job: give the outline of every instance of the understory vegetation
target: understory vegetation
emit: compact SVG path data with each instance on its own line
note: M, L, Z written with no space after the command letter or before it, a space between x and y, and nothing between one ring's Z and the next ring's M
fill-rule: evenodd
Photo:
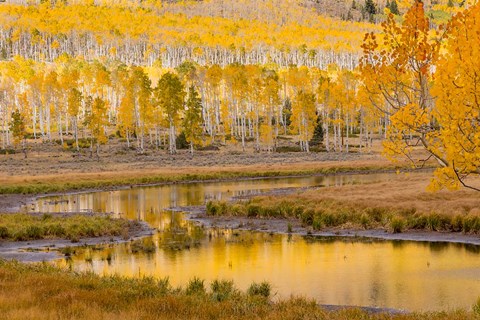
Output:
M131 279L115 276L103 277L90 273L76 273L56 268L46 264L25 264L0 260L0 311L3 317L10 319L32 319L36 318L49 319L67 318L84 319L249 319L378 319L401 319L406 320L415 319L476 319L480 301L473 306L473 312L464 310L445 312L396 314L370 314L358 309L346 309L334 311L325 311L315 301L297 297L287 299L273 300L270 284L266 283L254 283L244 292L236 288L233 282L224 280L215 280L208 285L203 279L193 278L185 287L173 287L168 279L140 278Z
M36 215L18 213L13 214L0 214L0 240L6 240L21 241L45 239L56 239L61 238L76 241L84 237L119 236L128 238L130 230L136 225L136 222L123 219L118 219L103 215L83 215L79 214L66 216L59 216L50 214Z
M320 230L324 228L360 228L367 229L384 228L393 233L399 233L406 230L442 231L461 232L469 234L480 234L480 215L467 213L447 214L433 211L427 212L417 211L416 207L404 207L368 206L352 201L348 202L331 199L307 200L303 197L290 196L289 198L281 200L274 197L258 197L242 202L229 203L221 201L211 201L207 203L207 214L213 216L229 215L234 216L245 216L255 218L270 218L299 219L304 226L309 226L316 230Z

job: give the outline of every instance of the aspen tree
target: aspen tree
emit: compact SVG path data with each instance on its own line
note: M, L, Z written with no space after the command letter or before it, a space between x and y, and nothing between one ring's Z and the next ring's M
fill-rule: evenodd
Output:
M202 125L202 103L198 93L193 85L189 87L188 93L188 97L186 103L186 107L185 114L183 122L183 128L187 141L190 145L190 151L193 156L194 144L199 142L203 130Z
M23 145L22 146L22 150L24 154L24 157L27 158L27 153L26 138L27 134L25 122L25 118L24 117L18 109L17 109L12 113L11 117L12 119L10 123L10 130L13 136L14 145L16 146L19 144Z
M184 87L177 75L169 72L166 72L160 79L154 91L154 97L158 106L163 109L166 115L169 128L169 154L176 154L176 130L180 122L180 115L183 110L185 94Z

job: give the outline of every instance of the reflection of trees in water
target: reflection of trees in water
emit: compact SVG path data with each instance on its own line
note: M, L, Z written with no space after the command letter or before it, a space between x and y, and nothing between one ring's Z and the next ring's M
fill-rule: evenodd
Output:
M466 251L470 253L479 254L480 252L480 245L466 244L456 244L460 247L461 245Z
M201 245L202 240L206 239L206 235L203 227L195 225L183 218L183 214L178 212L165 212L164 215L170 215L170 223L163 228L159 235L159 246L166 250L175 251L187 250L193 247L197 247Z
M329 236L305 235L302 235L301 238L308 244L312 244L325 243L329 244L338 242L354 244L357 243L367 244L382 243L386 242L387 240L371 238L363 237L359 237L339 236L335 235ZM396 241L391 241L394 242Z

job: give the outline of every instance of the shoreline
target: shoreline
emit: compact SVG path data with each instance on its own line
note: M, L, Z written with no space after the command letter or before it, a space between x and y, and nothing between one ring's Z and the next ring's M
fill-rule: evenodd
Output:
M105 187L78 189L80 190L73 189L64 191L30 194L10 193L0 193L0 212L9 213L13 213L18 212L22 206L29 205L41 198L45 198L64 195L70 195L99 192L124 190L136 188L162 186L180 184L211 183L246 181L269 179L278 179L293 178L330 176L339 175L363 175L389 173L394 173L399 170L402 172L429 172L433 168L414 169L414 170L406 168L400 169L389 168L369 169L364 170L360 169L347 171L341 171L342 167L339 167L340 171L336 172L322 173L312 173L306 170L304 174L280 175L276 176L274 175L270 176L266 175L256 177L244 176L207 179L197 179L189 180L169 181L153 183L139 183L111 186L106 185Z
M308 227L302 227L300 220L286 219L266 219L231 216L214 217L206 215L204 210L200 213L200 208L196 208L184 218L188 220L202 225L206 228L216 228L243 231L257 232L314 237L342 238L355 239L371 239L389 241L407 241L437 243L445 243L471 245L480 246L480 235L466 234L459 232L448 232L407 230L401 233L391 233L384 229L348 229L331 228L323 230L315 231ZM287 232L290 224L292 228L292 232Z

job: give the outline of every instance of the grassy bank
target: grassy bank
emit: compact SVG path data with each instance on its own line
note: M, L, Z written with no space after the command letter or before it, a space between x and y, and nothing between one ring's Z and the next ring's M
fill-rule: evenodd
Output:
M424 191L429 179L424 175L417 175L411 177L378 183L367 184L359 186L351 185L329 188L322 188L297 194L285 195L281 197L270 196L256 197L247 201L232 203L215 201L207 203L207 214L214 216L221 215L273 218L300 219L304 226L310 226L315 230L320 230L324 228L353 228L370 229L383 228L395 233L410 230L461 232L472 234L480 234L480 198L477 193L468 191L428 193Z
M300 176L354 172L369 172L401 169L393 165L356 165L339 164L331 166L309 166L304 168L296 166L284 167L273 167L269 168L259 167L205 168L182 168L170 171L138 171L121 173L111 172L106 172L99 174L81 174L58 176L37 176L6 179L0 186L0 194L36 194L71 191L91 189L100 189L134 185L141 185L195 181L247 178L290 176Z
M81 238L88 237L113 236L122 236L128 238L130 230L136 226L136 222L131 221L124 219L116 219L103 215L76 215L60 216L47 214L39 215L33 215L17 213L15 214L0 214L0 240L19 241L46 239L68 239L73 241L77 241Z
M293 298L272 302L270 288L267 283L252 284L246 292L238 291L232 282L219 280L208 284L200 279L193 279L183 288L173 288L166 279L156 280L151 278L131 279L116 277L100 277L94 274L74 273L62 270L43 264L37 265L0 261L0 311L4 319L182 319L353 319L401 319L406 320L415 319L477 319L475 312L463 311L398 315L381 314L371 315L359 310L345 310L329 312L322 309L313 301L302 298ZM480 300L473 309L480 311Z
M384 228L396 234L406 230L443 231L480 234L480 216L464 214L458 214L453 216L434 212L426 213L418 212L413 208L365 207L359 206L352 203L344 203L329 199L312 202L289 200L274 201L270 198L256 198L247 202L235 203L229 203L217 201L212 201L207 204L207 214L214 216L220 215L241 216L256 218L276 218L297 219L301 220L304 226L310 226L316 231L326 228L354 228L371 229Z

